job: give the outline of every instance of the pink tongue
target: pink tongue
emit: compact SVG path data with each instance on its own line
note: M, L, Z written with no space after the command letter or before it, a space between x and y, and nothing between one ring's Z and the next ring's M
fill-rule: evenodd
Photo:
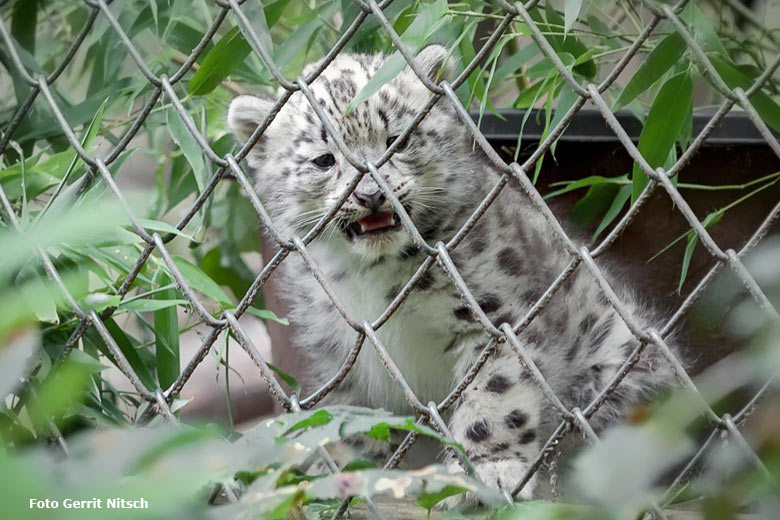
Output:
M383 213L381 214L377 214L366 216L358 221L363 228L364 231L370 231L392 226L394 213Z

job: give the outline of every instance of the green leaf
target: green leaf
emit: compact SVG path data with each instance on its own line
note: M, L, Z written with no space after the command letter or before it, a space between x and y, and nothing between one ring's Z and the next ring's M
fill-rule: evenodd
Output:
M739 87L745 90L749 89L753 85L756 75L749 73L745 67L736 67L716 56L713 56L709 58L716 70L728 87L733 88ZM750 97L749 100L764 122L776 131L780 132L780 105L764 92L759 90Z
M448 497L463 493L469 491L465 488L451 485L447 485L435 492L423 492L420 497L416 500L417 504L426 509L430 510L438 503Z
M362 458L358 458L354 459L348 463L342 468L342 472L354 471L358 471L370 469L374 469L376 466L371 462Z
M165 233L171 233L187 239L191 241L195 241L195 238L188 234L163 221L142 218L138 221L145 229Z
M39 428L47 430L49 421L60 419L84 393L91 379L90 376L92 372L89 365L68 361L56 368L46 379L37 394L28 407L30 416Z
M564 83L558 96L556 106L553 117L549 124L549 127L545 129L544 136L546 137L549 131L553 130L577 101L579 96L569 85ZM557 144L557 139L552 148L553 155Z
M690 17L693 27L693 33L697 39L703 43L706 49L717 53L724 59L729 60L729 53L723 45L717 33L704 13L696 2L690 2L681 15L685 19L686 12L689 8L693 10Z
M42 322L46 322L56 324L60 323L60 322L57 310L57 301L52 297L42 291L40 295L32 298L25 298L25 302L33 312L38 320ZM45 283L37 273L33 276L37 277L36 283L42 284ZM22 298L24 293L21 294Z
M154 311L153 315L155 342L156 365L158 381L162 388L168 388L176 379L180 372L179 326L178 321L177 306L167 305ZM175 299L177 291L173 288L153 294L153 300L167 302ZM156 279L158 285L163 286L173 283L172 278L159 269Z
M270 29L281 17L284 11L289 4L289 0L277 0L265 3L264 12L267 24Z
M686 48L685 42L677 32L673 32L664 38L645 58L618 97L611 110L616 111L628 104L639 95L647 90L652 85L679 60Z
M112 295L100 292L96 292L88 294L79 302L84 310L90 310L101 311L109 307L117 306L120 302L120 296L116 295Z
M175 109L171 106L166 110L166 114L168 129L174 141L183 153L191 167L199 190L202 191L205 186L207 173L206 166L201 150L197 142L187 129Z
M198 267L185 259L177 256L173 258L175 265L180 271L186 282L193 288L207 296L215 300L224 307L232 307L233 304L228 296L220 286L216 283Z
M251 51L251 48L240 31L238 27L234 27L220 39L218 43L208 52L196 73L189 82L188 89L190 95L204 95L214 90L238 65L244 61Z
M585 226L608 210L618 191L618 187L614 184L597 183L590 186L585 196L576 203L572 209L571 214L571 219L581 226Z
M141 359L139 352L131 339L122 330L116 323L112 317L104 321L106 328L125 357L133 370L148 390L156 389L157 385L150 371ZM94 328L89 328L84 337L88 340L105 356L115 365L118 364L106 346L102 339Z
M538 46L532 42L527 45L521 50L511 55L499 66L494 75L494 83L498 84L512 74L516 73L520 68L528 63L533 58L540 53Z
M296 394L300 394L301 390L301 386L299 382L291 375L282 370L274 365L266 361L267 366L279 376Z
M442 0L437 0L418 13L414 20L401 36L402 43L414 53L423 46L446 21L445 15L447 8L446 2ZM345 111L345 117L359 105L368 99L382 87L401 73L406 65L406 61L398 50L388 58L384 62L380 68L354 97Z
M389 442L391 440L390 427L388 423L384 422L380 422L372 426L370 430L366 433L368 436L378 440L385 441Z
M577 58L589 51L588 47L576 37L564 35L565 20L556 12L552 5L552 2L546 2L544 13L547 21L543 20L539 9L533 10L531 13L532 18L539 24L541 29L545 32L545 36L557 54L568 53ZM593 78L599 70L596 64L591 58L584 63L573 66L573 71L589 79Z
M576 20L577 20L582 4L582 0L565 0L564 7L564 36L566 36Z
M255 316L264 320L269 320L274 321L286 326L289 325L289 320L286 318L280 318L271 311L267 309L259 309L251 306L247 308L247 312Z
M638 149L651 168L657 168L663 165L682 130L688 113L692 110L693 88L693 82L690 74L686 71L676 75L667 80L661 88L652 105L639 139ZM632 204L635 202L648 182L647 174L635 162L632 172Z
M593 235L592 239L594 242L604 230L618 215L630 198L632 191L631 185L626 185L621 187L599 225Z
M688 234L686 247L683 258L680 277L677 290L679 295L686 279L693 253L697 244L699 237L698 233L694 230L691 230ZM708 229L718 223L722 218L725 213L723 210L719 210L708 214L702 222L705 229Z
M185 306L189 304L188 300L184 299L153 299L144 299L132 300L119 303L118 311L139 312L150 312L177 306Z
M285 435L294 431L314 426L320 426L328 423L334 418L326 409L319 409L304 419L292 425L285 433Z
M296 23L297 28L291 35L286 38L282 44L273 55L273 61L281 67L284 67L293 62L300 52L308 46L318 32L326 25L325 21L333 17L338 11L338 3L333 1L325 3L318 7L311 19L305 23Z

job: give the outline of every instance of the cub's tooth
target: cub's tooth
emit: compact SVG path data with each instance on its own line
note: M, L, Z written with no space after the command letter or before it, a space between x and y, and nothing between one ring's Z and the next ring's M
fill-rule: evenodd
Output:
M361 228L361 232L364 233L366 232L366 226L361 223L359 223Z

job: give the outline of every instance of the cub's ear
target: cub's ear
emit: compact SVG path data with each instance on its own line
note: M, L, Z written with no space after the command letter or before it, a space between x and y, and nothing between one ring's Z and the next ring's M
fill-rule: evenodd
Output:
M452 61L448 56L449 52L445 47L437 44L432 44L421 49L415 57L416 62L418 63L422 71L427 74L428 78L433 82L437 82L437 80L451 80L454 76L454 67Z
M241 144L245 142L256 128L263 122L265 118L270 112L274 103L271 99L254 95L240 95L232 100L228 110L227 119L227 123L230 130Z

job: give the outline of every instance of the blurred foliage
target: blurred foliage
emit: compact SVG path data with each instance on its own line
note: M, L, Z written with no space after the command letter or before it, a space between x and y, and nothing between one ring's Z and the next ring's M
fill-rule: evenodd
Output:
M72 150L48 103L39 95L0 157L0 185L21 229L17 232L3 207L0 215L0 393L5 399L0 415L0 492L8 518L38 517L19 497L79 498L142 495L155 505L136 514L149 517L246 515L280 518L286 515L329 516L349 494L412 496L426 509L448 495L469 491L494 505L497 497L469 478L447 475L438 466L416 472L361 470L315 479L301 475L299 467L319 446L358 431L416 430L434 438L434 431L382 412L344 408L280 417L253 429L235 444L225 440L234 433L203 427L121 429L134 423L147 405L128 384L117 385L116 360L93 327L64 355L66 341L80 327L71 304L101 313L107 330L147 390L169 387L181 372L179 335L201 324L161 258L153 252L126 294L118 291L146 246L105 184ZM258 272L251 256L260 250L257 215L235 182L221 182L186 227L176 227L197 196L203 193L215 171L168 98L162 97L145 119L137 138L108 166L146 231L168 236L176 266L213 315L236 306ZM574 507L537 502L478 514L502 518L624 518L647 506L659 476L691 451L690 413L681 414L683 396L667 405L648 423L617 430L573 464L569 486L585 505ZM723 101L670 25L663 22L641 48L635 73L604 92L613 109L627 108L644 124L638 147L653 167L670 166L691 142L691 114ZM84 42L50 90L85 151L104 157L136 119L153 91L104 15L99 15ZM578 98L534 42L526 25L516 20L457 92L465 104L485 110L538 108L547 134ZM628 48L650 18L636 2L544 1L531 15L576 81L600 81ZM185 78L173 86L203 137L218 156L238 149L223 123L227 104L237 92L274 89L273 79L229 14ZM354 2L274 0L244 3L242 7L264 45L288 78L300 73L304 65L325 55L360 13ZM173 73L198 43L219 12L213 1L128 0L111 3L111 10L154 74ZM727 1L690 2L680 16L728 86L748 88L775 57L780 46L776 30L756 28ZM404 43L415 51L433 41L447 46L458 71L464 68L502 16L493 3L395 0L384 12ZM85 2L66 0L11 0L0 5L0 13L25 67L33 76L55 71L91 12ZM675 498L706 495L705 517L719 520L767 490L754 469L739 462L731 444L712 454L712 465L694 485L676 491ZM637 167L617 178L593 177L562 185L553 195L587 188L574 213L581 224L600 220L594 239L636 198L648 180ZM733 388L754 385L774 361L760 345L778 336L746 301L734 307L734 327L761 338L751 358L735 361L741 370ZM388 65L352 102L356 106L405 65L374 17L369 17L348 42L344 52L388 52ZM11 62L7 47L0 46L0 127L3 131L31 91ZM773 78L750 99L769 127L780 129L777 80ZM778 478L778 426L767 419L764 429L757 429L767 467ZM204 506L216 483L245 488L242 504L208 510ZM777 174L750 183L721 189L748 190L729 205L708 215L704 226L716 225L727 210L780 179ZM144 189L133 189L127 177L142 168L153 171ZM769 261L756 265L778 297L777 274ZM248 311L261 318L285 321L264 310L260 293ZM616 452L634 453L643 463L612 464ZM227 365L227 336L213 352L218 366ZM62 282L54 283L39 257L45 250ZM61 461L48 442L62 445L60 431L66 440L70 457ZM684 236L688 261L698 238L693 231ZM84 512L59 510L41 517L83 516ZM680 189L719 189L680 183ZM521 128L515 153L524 148ZM716 393L705 398L721 401L725 397ZM174 411L187 403L174 401Z

